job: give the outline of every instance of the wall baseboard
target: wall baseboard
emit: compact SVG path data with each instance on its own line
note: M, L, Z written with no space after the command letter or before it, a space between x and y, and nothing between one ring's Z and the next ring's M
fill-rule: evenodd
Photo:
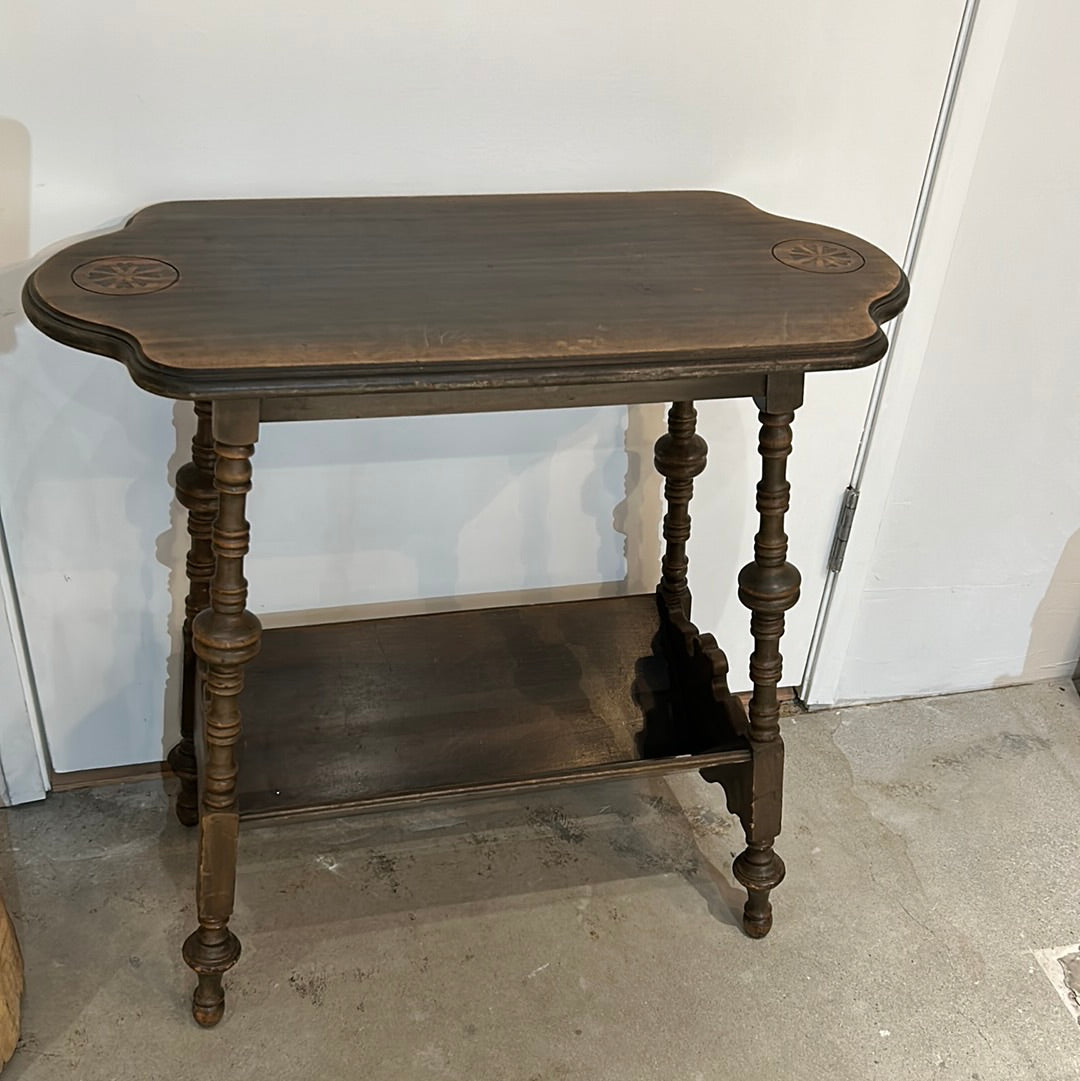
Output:
M50 772L50 787L52 792L62 792L149 780L159 777L171 777L173 773L166 762L151 762L66 772Z
M777 695L782 717L806 711L797 696L797 687L777 687ZM746 710L748 707L752 691L747 690L735 693L735 696Z

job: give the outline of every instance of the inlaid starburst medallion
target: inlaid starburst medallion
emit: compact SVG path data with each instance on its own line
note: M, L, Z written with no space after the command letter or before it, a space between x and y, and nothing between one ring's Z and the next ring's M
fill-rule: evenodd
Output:
M794 269L817 273L849 273L860 269L865 263L863 256L853 249L833 242L809 239L793 239L778 243L772 249L773 256L780 262Z
M72 281L83 290L106 295L139 295L157 292L167 288L180 279L179 271L169 263L157 259L135 256L101 258L83 264L72 271Z

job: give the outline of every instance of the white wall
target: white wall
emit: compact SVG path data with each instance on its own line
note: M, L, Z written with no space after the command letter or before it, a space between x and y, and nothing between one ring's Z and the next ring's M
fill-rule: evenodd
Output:
M43 734L36 703L20 613L18 592L10 561L2 505L0 508L0 619L0 805L15 804L43 798L49 781ZM13 276L9 268L24 265L29 253L29 140L24 126L0 117L0 356L13 350L16 313Z
M1080 148L1075 117L1080 85L1073 53L1080 36L1080 10L1049 0L1021 0L1016 9L936 311L887 505L839 682L840 701L956 691L1073 674L1080 651L1080 322L1080 290L1076 254L1080 247Z
M711 0L608 0L539 4L503 0L346 3L319 0L303 5L128 2L108 8L50 0L9 2L0 44L0 112L29 139L29 233L35 262L74 235L115 225L139 206L163 199L291 194L361 194L702 187L734 190L776 213L829 221L898 254L907 236L962 0L911 0L902 14L857 0L749 4ZM259 613L573 584L588 592L625 579L624 543L636 569L657 521L655 490L640 491L656 414L622 409L514 415L267 428L254 462L252 604ZM160 758L174 737L176 627L185 536L167 491L191 430L187 414L134 388L120 365L57 347L18 316L17 290L32 264L24 261L0 271L0 299L11 331L0 354L0 487L50 747L59 771ZM728 646L737 683L744 683L747 615L735 598L735 569L749 557L753 531L754 415L747 403L718 403L701 410L714 464L699 486L692 553L696 614ZM793 557L804 568L808 598L793 617L784 648L796 676L808 643L835 509L859 430L870 376L858 373L812 380L796 433ZM617 532L626 501L645 508L627 540Z

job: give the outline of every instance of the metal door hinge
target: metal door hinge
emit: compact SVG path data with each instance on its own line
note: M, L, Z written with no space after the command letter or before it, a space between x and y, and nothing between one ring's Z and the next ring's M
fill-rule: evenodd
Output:
M845 556L852 524L859 498L859 491L849 485L845 492L828 561L828 568L830 572L836 573L841 570Z

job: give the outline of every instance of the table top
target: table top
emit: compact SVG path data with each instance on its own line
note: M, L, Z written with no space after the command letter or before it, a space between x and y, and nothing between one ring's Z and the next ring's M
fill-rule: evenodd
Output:
M880 358L886 343L879 325L901 311L907 296L907 279L883 252L851 234L764 213L739 197L707 191L676 192L194 201L156 204L134 215L124 228L73 244L48 259L27 281L23 303L34 325L63 343L120 359L144 388L173 397L260 396L436 386L442 376L493 386L523 371L542 371L549 382L617 369L633 378L692 377L698 372L778 372L857 367Z

